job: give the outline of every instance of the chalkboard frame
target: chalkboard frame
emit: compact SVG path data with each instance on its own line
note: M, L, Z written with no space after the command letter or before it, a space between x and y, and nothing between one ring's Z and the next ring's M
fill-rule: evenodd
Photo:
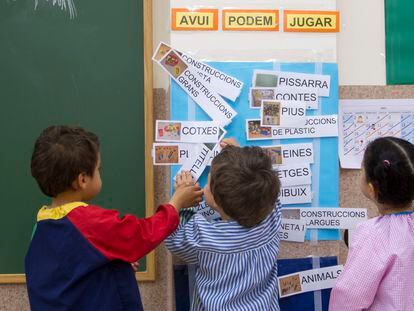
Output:
M146 194L145 199L146 203L145 214L147 218L154 213L154 177L152 161L152 152L151 154L153 139L153 74L152 59L153 47L152 4L152 0L143 0L143 30L144 68L144 111L145 121L144 125L145 129L145 192ZM146 257L146 270L135 273L137 281L155 281L155 251L151 251ZM0 284L12 284L25 283L26 279L25 274L0 274Z

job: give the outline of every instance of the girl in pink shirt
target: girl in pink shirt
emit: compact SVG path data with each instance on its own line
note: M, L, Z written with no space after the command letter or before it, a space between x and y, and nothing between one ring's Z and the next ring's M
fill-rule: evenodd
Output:
M402 139L392 137L378 138L369 144L365 152L362 165L361 188L362 193L376 204L380 215L360 224L355 231L352 240L344 270L331 293L329 311L355 311L359 310L382 311L405 311L414 310L414 210L412 204L414 197L414 145Z

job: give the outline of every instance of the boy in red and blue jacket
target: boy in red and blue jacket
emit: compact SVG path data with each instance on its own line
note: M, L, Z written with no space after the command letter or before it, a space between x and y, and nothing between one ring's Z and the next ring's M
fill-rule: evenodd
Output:
M38 213L36 228L25 261L27 285L31 309L44 311L53 310L139 310L143 309L134 272L130 264L136 261L154 249L171 233L176 229L179 221L177 209L187 206L192 206L201 200L202 191L198 186L188 185L178 188L168 204L160 205L154 215L141 220L131 214L120 217L116 210L109 210L85 203L97 195L101 190L99 142L97 135L77 127L53 126L44 130L35 143L31 164L31 172L43 193L52 198L51 205L42 207Z

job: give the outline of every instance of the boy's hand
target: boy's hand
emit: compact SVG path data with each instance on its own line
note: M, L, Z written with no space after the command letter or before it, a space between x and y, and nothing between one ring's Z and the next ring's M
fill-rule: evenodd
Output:
M174 184L174 190L182 186L188 186L196 184L190 172L188 171L182 171L181 173L176 176Z
M136 272L138 272L138 270L139 266L140 266L138 261L131 263L131 265L132 269Z
M193 185L182 185L177 187L169 203L174 206L178 210L184 208L195 206L199 204L202 201L203 191L197 183L197 185L191 184Z
M236 139L232 138L224 138L220 143L221 148L225 148L227 146L233 146L240 147L240 145L237 141Z

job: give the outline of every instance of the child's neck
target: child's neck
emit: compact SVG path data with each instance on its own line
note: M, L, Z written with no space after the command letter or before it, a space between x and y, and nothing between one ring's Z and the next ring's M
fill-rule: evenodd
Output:
M220 218L224 221L229 221L234 220L224 212L223 209L218 206L213 206L215 207L211 207L215 210L220 214Z
M399 205L381 204L377 203L377 207L380 214L381 215L393 214L397 213L414 211L414 206L413 208L412 204L397 206Z
M73 191L69 190L69 191L64 192L57 195L57 196L53 198L51 204L48 208L53 208L61 206L70 203L74 202L83 201L83 195L77 191Z

